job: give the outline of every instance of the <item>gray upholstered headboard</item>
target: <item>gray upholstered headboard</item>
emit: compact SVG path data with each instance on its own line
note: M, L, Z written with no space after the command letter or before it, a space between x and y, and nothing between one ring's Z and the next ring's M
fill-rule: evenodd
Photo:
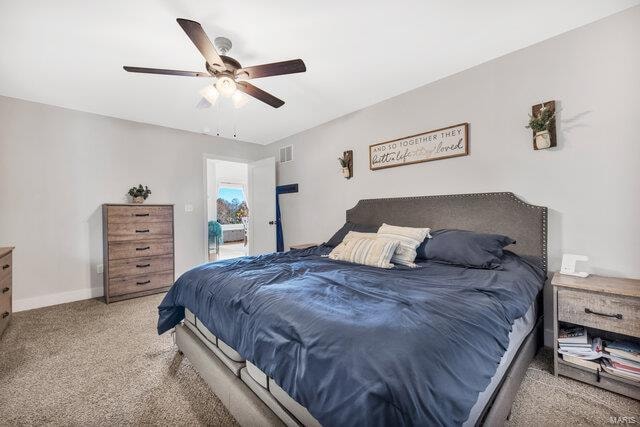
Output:
M547 266L547 208L528 204L508 191L499 193L483 193L374 199L360 200L355 207L346 212L347 221L363 224L378 225L384 223L402 226L418 226L429 227L435 230L444 228L469 230L479 232L504 234L516 240L516 244L506 248L520 255L535 258L546 272Z

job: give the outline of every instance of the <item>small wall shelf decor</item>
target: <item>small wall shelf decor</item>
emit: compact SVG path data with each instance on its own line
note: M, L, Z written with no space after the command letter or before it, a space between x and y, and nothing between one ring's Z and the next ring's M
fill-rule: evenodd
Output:
M342 169L343 176L347 179L353 178L353 150L343 151L343 156L338 158Z
M468 155L468 123L463 123L452 126L375 144L369 146L369 152L370 170L376 170L442 159Z
M549 148L557 146L555 119L556 108L554 100L532 106L532 112L530 116L529 123L526 127L532 129L533 133L533 146L534 150L537 150Z

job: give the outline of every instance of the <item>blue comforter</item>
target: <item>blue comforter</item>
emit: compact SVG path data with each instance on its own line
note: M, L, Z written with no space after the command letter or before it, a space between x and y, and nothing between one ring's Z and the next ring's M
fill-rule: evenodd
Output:
M192 311L207 328L268 375L325 426L344 426L459 425L465 421L480 392L487 387L508 344L508 335L514 320L524 315L544 283L544 272L507 251L500 270L481 270L424 261L415 269L401 267L388 270L334 261L322 256L331 250L322 246L311 249L227 260L199 266L180 276L159 307L158 333L164 333L184 319L184 306Z

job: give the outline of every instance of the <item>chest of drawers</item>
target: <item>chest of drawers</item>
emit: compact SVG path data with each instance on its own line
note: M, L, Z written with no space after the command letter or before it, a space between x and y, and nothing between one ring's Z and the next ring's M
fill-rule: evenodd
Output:
M0 336L2 334L8 325L12 314L12 268L13 270L12 255L13 247L1 247L0 250Z
M104 295L106 303L167 291L174 281L174 236L173 205L104 204L103 210Z

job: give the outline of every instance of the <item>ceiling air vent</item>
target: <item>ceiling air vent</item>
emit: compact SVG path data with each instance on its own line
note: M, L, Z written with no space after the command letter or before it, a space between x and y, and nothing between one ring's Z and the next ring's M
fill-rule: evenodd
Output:
M279 153L279 163L285 163L291 161L292 161L292 145L288 145L288 146L281 147Z

